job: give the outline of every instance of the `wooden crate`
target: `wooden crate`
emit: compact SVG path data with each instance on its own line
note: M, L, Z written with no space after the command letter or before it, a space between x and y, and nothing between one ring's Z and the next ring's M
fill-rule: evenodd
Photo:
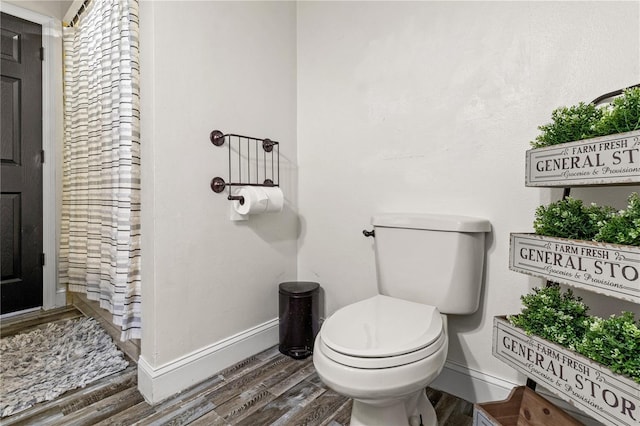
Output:
M578 421L535 392L524 386L513 389L506 400L479 404L474 404L473 426L547 426L551 425L558 426L566 426L583 425Z

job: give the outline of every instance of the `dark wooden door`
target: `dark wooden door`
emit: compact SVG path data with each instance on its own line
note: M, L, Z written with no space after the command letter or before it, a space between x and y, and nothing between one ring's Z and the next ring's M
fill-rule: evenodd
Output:
M42 164L44 160L42 150L42 63L41 59L42 29L40 25L3 13L0 18L1 36L1 90L1 171L0 175L1 197L1 224L0 235L1 265L0 308L2 314L26 309L42 305L43 290L42 285L43 268L42 217Z

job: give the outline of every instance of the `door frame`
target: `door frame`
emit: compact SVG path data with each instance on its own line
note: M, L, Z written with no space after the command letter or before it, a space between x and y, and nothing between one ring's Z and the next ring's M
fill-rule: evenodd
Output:
M43 268L43 309L50 309L66 305L66 289L59 288L57 269L58 262L57 249L59 215L58 200L61 189L58 180L59 158L62 151L63 123L62 72L63 68L62 57L62 23L58 19L25 9L14 4L4 2L0 4L0 11L38 24L42 26L42 43L44 50L44 60L42 64L42 141L45 154L45 161L43 165L43 251L45 255L45 264Z

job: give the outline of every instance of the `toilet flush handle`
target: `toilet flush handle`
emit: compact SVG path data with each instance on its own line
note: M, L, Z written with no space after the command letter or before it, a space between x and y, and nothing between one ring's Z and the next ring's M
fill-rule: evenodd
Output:
M362 232L365 237L375 237L375 230L370 231L364 230Z

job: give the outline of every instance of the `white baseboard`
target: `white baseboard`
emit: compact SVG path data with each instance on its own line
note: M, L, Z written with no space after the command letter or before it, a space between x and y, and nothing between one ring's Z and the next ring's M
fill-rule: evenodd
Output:
M442 372L429 386L459 397L471 402L480 403L491 401L498 401L506 399L513 387L521 386L521 384L502 379L458 364L447 361ZM587 416L540 386L536 391L551 402L588 426L600 426L601 423Z
M212 376L218 372L242 360L277 344L279 337L279 322L277 318L227 338L180 358L155 368L141 355L138 364L138 388L147 402L153 405L183 390Z
M66 289L62 288L58 288L56 292L55 299L55 307L59 307L66 306L66 300L67 294Z
M494 401L506 399L512 388L520 385L515 383L451 362L447 361L442 372L432 383L430 387L441 390L471 402L481 402Z

